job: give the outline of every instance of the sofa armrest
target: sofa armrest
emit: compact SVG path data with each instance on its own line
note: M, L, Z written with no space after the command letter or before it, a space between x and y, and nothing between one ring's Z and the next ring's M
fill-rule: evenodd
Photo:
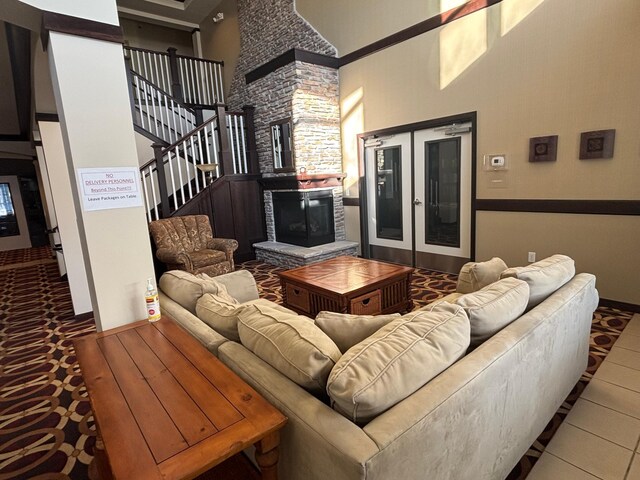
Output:
M207 248L210 249L217 250L225 252L228 256L232 258L233 253L238 247L238 242L234 239L214 238L207 241Z
M280 458L278 464L279 477L294 480L328 479L335 480L367 479L364 464L379 452L378 447L361 428L345 418L271 367L240 344L228 341L219 348L219 358L237 374L253 387L289 419L281 433Z
M167 248L160 248L156 250L156 257L162 262L166 264L177 265L183 266L185 270L189 271L193 271L193 266L191 260L186 252L182 251L177 251Z
M219 346L229 340L215 331L186 309L159 290L161 313L169 317L184 328L211 352L217 356Z

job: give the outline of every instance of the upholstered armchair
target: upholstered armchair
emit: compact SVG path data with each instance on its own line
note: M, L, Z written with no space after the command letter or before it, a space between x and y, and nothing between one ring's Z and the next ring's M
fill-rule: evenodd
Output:
M189 216L177 216L150 222L149 229L156 246L156 257L162 262L166 264L169 270L183 270L194 274L203 273L213 276L230 272L234 270L233 252L238 248L237 240L230 239L214 238L209 219L206 215L191 215Z

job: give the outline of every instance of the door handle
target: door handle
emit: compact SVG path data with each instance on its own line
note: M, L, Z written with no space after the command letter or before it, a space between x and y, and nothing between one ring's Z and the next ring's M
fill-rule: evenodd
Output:
M422 205L422 201L418 198L415 198L412 203L417 206Z

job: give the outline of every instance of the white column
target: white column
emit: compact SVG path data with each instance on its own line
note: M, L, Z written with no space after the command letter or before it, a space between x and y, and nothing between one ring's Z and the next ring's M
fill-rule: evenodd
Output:
M43 201L45 208L45 216L47 220L47 226L49 229L58 228L57 232L52 234L53 244L61 244L62 242L59 230L53 195L50 178L48 172L43 145L37 145L35 149L38 158L37 165L37 169L41 194L44 198ZM77 234L77 225L75 222L75 211L69 185L62 193L68 195L70 208L68 211L73 214L74 224L76 231L78 250L80 250L79 238ZM56 251L55 253L58 264L59 271L61 276L67 273L62 252ZM82 257L80 256L84 284L87 285L86 290L86 298L90 308L90 299ZM58 124L57 133L61 154L64 159L64 148ZM61 170L68 182L68 178L66 166L66 162L62 162ZM38 138L41 139L40 132L38 129ZM73 289L72 291L72 304L73 302ZM74 303L74 313L76 306ZM54 147L50 144L50 148Z
M104 330L145 318L146 314L143 297L146 279L154 276L148 229L143 206L95 211L84 211L77 185L77 169L97 167L103 168L138 167L138 163L122 47L116 43L54 32L50 32L48 50L54 93L64 141L68 170L93 308L98 329Z
M60 268L61 274L67 273L74 314L79 315L90 312L93 308L83 254L82 247L73 194L73 189L69 176L64 142L60 124L54 121L38 121L42 142L43 156L50 185L57 224L59 230L60 242L63 248L62 255L56 255L60 266L60 262L64 261L64 268Z
M192 42L193 46L194 56L198 58L203 58L203 54L201 38L201 33L200 29L194 29L192 32Z

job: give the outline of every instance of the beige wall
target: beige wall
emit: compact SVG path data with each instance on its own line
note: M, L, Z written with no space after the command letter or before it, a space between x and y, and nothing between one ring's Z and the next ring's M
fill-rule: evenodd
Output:
M162 52L166 52L168 47L175 47L179 55L193 56L193 45L190 31L174 29L163 26L153 24L125 18L120 18L120 22L123 30L125 40L130 47L142 48Z
M640 108L640 63L637 56L640 51L640 11L636 0L605 2L595 0L504 0L504 2L340 68L344 167L349 175L345 185L354 196L357 177L357 133L472 111L478 111L478 167L477 198L572 199L640 199ZM546 234L537 247L538 255L569 249L567 242L554 243L555 237L582 243L576 254L593 260L581 262L585 269L597 273L603 297L640 304L640 292L619 289L621 283L634 281L640 268L640 255L632 250L621 256L602 249L593 235L607 235L598 229L603 223L621 235L631 234L632 218L583 215L573 222L563 222L564 215L517 215L519 226L502 222L501 213L478 214L477 256L507 255L512 263L525 263L527 251L532 250L525 231L541 228ZM391 26L404 28L431 15L417 13L425 2L409 0L380 27L381 1L355 3L333 0L314 6L310 0L297 0L298 10L343 54L393 32ZM616 128L614 159L578 161L580 131ZM551 163L528 163L529 137L559 134L558 161ZM483 154L506 153L509 169L502 175L504 188L490 188L490 179L498 175L481 171ZM630 241L611 234L608 244L616 252L616 243ZM575 235L574 227L584 234L590 225L592 235Z
M477 242L478 240L477 259L486 260L498 252L508 265L526 265L527 251L536 251L538 260L560 251L575 259L577 271L595 273L597 277L597 287L602 298L632 303L640 305L640 292L637 287L639 262L638 243L640 236L640 216L585 215L502 212L478 212Z
M223 82L225 98L228 96L232 78L236 67L240 52L240 36L238 23L237 2L234 0L223 0L210 14L206 16L203 22L200 26L201 32L201 38L203 53L203 58L220 61L224 61L223 74ZM224 13L224 21L215 23L210 19L218 12Z

